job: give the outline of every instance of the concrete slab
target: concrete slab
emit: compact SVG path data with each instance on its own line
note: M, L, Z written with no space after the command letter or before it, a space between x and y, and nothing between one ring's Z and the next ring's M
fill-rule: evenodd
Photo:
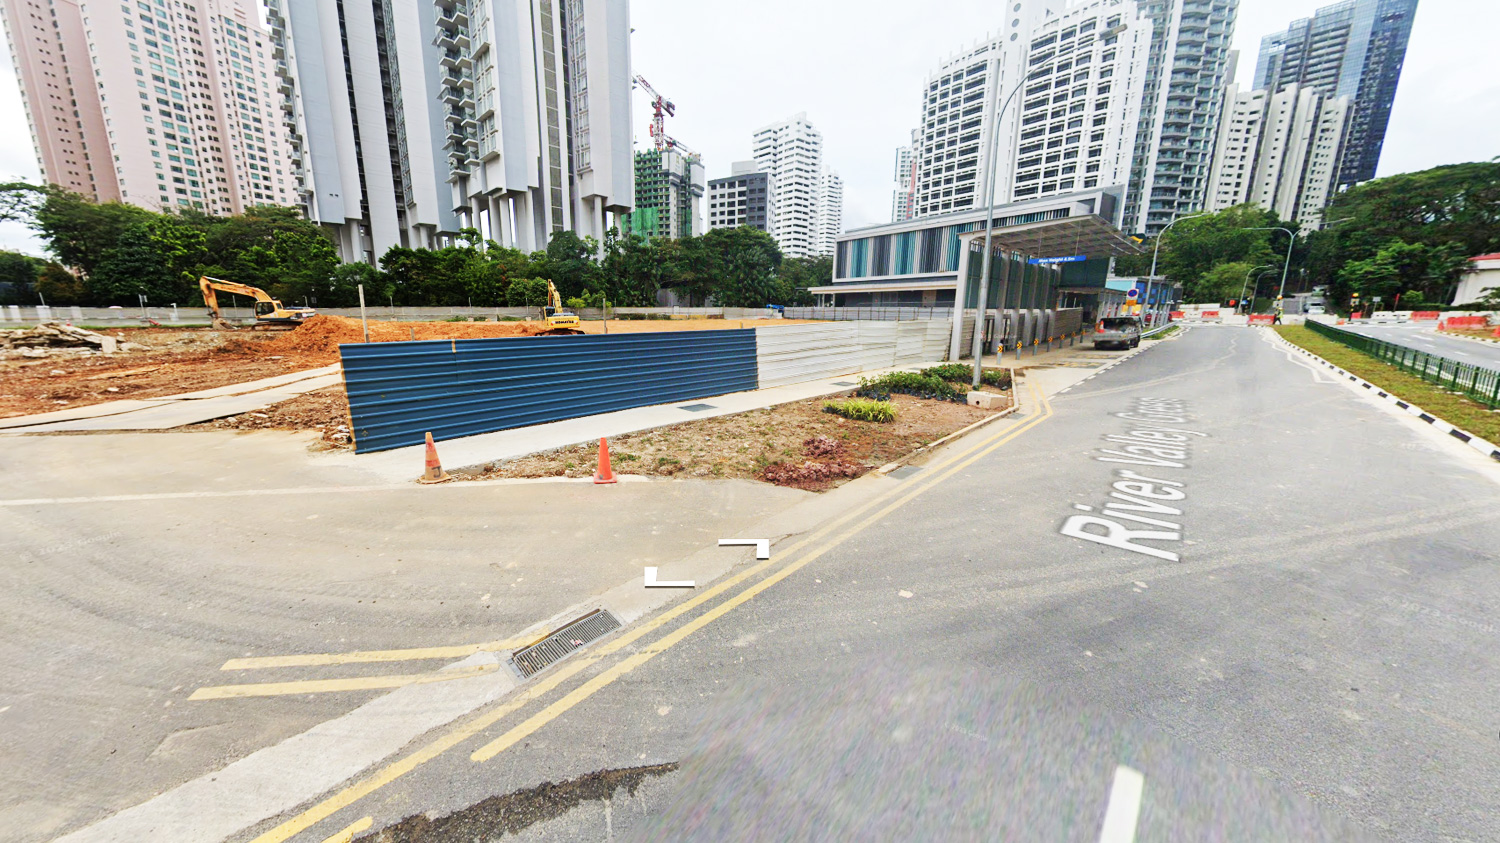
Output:
M561 447L694 420L724 416L846 391L862 377L873 377L887 372L917 370L937 363L924 364L868 371L854 375L847 374L799 384L714 396L707 399L649 406L445 441L438 448L445 469L464 468L498 460L510 459ZM423 444L368 454L335 454L318 458L318 462L359 468L385 479L409 479L413 466L422 464L425 453Z
M263 408L299 395L340 383L340 366L334 365L217 388L150 399L127 399L39 414L0 419L0 430L18 429L22 432L88 431L162 429L209 420ZM193 402L200 408L195 411L165 412L138 416L137 413L184 401ZM262 402L230 401L221 406L204 403L218 398L232 398L253 394L267 399ZM107 422L102 420L128 414L128 418ZM169 424L162 422L174 419L188 419Z
M339 375L325 375L300 381L279 389L259 391L240 395L227 395L195 401L170 401L127 413L26 427L16 431L22 433L39 433L69 431L102 431L163 430L262 409L312 391L337 384Z
M170 397L156 399L130 399L113 401L44 413L0 419L0 429L10 429L23 428L55 422L95 418L132 412L145 408L159 406L172 400Z
M296 384L302 388L309 379L322 379L324 385L328 385L326 376L333 375L335 384L341 367L337 364L328 366L221 387L169 396L168 400L194 400L243 394ZM312 391L306 388L298 391Z

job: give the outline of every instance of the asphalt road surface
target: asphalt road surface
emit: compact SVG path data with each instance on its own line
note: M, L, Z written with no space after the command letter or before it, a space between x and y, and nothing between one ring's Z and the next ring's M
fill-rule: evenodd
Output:
M1431 322L1416 323L1364 324L1347 324L1339 327L1384 341L1463 362L1500 370L1500 343L1490 344L1455 338L1438 333Z
M251 841L886 839L1119 841L1286 840L1474 841L1500 839L1500 718L1495 709L1500 590L1494 563L1500 543L1500 485L1494 465L1275 347L1263 329L1198 327L1156 344L1048 400L1033 392L1021 415L980 430L851 503L842 514L776 539L765 561L738 547L743 562L727 579L683 592L679 602L601 639L521 683L515 691L405 745L396 755L230 839ZM154 839L175 840L169 824Z
M724 591L685 594L685 608L530 679L535 688L583 664L532 701L446 743L412 746L409 764L371 770L361 785L263 824L244 838L322 840L350 828L383 840L929 839L1128 840L1241 840L1479 840L1500 838L1499 718L1495 710L1500 486L1485 463L1292 359L1254 329L1197 328L1135 356L907 476L886 496L822 531L786 538Z

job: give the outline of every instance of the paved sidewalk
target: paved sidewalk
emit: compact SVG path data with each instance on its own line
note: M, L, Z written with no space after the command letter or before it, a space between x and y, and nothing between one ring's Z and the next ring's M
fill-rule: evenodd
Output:
M684 422L740 413L845 391L857 385L861 377L873 377L887 372L917 370L937 363L925 363L826 378L803 383L618 411L443 441L437 447L445 469L464 468L498 460L502 460ZM338 453L315 458L319 463L354 468L372 473L385 481L410 480L420 474L425 458L425 445L417 445L365 454Z
M47 413L0 419L0 430L12 433L27 433L69 431L115 431L167 429L261 409L300 395L340 383L339 366L335 365L232 385L151 399L126 399Z

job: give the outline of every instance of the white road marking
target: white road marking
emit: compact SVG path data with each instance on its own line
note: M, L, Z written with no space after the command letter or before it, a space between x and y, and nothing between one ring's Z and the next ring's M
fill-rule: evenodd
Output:
M657 574L658 568L654 566L648 566L644 568L645 573L644 578L644 587L649 588L695 588L695 581L657 581Z
M756 558L761 560L770 559L770 539L741 539L721 539L717 542L719 546L755 546L757 549Z
M1136 835L1144 782L1143 775L1131 768L1119 764L1116 769L1105 816L1099 839L1100 843L1133 843Z

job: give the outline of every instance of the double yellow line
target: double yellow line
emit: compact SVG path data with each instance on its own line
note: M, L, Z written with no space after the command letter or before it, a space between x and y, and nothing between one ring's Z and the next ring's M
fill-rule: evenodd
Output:
M471 754L471 759L482 763L528 736L605 687L664 652L851 538L1051 417L1051 406L1039 390L1027 385L1040 412L1030 420L988 438L938 464L936 473L908 492L903 485L874 498L786 548L776 550L781 558L792 557L807 548L811 550L673 631L623 659ZM454 729L406 757L387 765L366 779L349 786L254 839L253 843L282 843L476 735L533 700L538 699L587 668L629 646L659 628L777 565L774 557L750 567L686 601L651 618L586 655L575 656L535 684L522 689L514 698Z

